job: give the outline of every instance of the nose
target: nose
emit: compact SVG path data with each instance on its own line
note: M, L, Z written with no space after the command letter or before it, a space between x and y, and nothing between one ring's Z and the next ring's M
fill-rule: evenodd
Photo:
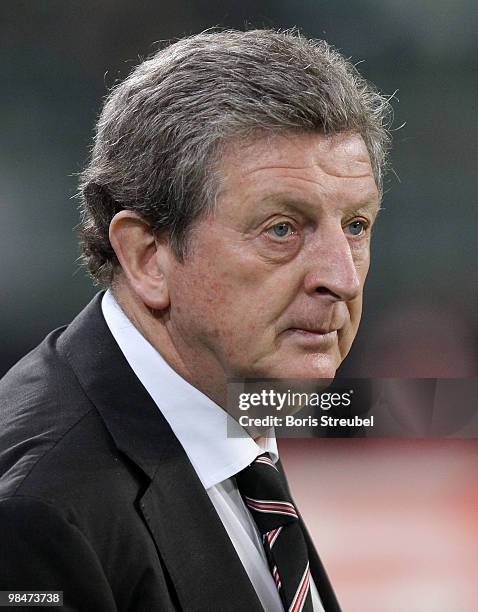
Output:
M362 288L362 284L352 252L350 244L341 226L333 228L329 226L321 229L313 239L307 254L307 272L304 278L304 284L306 292L311 295L320 294L337 301L349 301L359 296ZM367 267L368 265L368 252L367 254Z

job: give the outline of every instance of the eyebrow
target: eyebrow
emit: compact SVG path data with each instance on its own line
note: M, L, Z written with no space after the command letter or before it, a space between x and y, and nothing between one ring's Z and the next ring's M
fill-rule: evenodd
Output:
M371 214L376 218L381 209L382 210L379 197L372 200L370 199L357 204L358 205L351 206L344 209L343 208L344 212L358 214L363 213L367 213Z
M281 206L285 210L289 210L295 212L307 213L311 214L316 212L316 207L312 202L298 198L295 196L289 196L282 194L269 194L262 198L262 203ZM365 213L372 214L375 219L381 209L380 198L374 194L353 205L340 209L344 214L356 214Z

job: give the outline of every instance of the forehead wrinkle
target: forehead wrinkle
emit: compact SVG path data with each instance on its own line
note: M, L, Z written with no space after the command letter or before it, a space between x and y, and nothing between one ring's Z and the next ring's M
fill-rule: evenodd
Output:
M369 171L358 174L343 174L329 171L319 163L315 163L303 166L277 165L266 165L250 169L242 173L242 177L249 176L258 172L272 170L300 170L319 169L324 174L336 178L350 179L372 177L372 170L370 164L367 160L363 159L364 160L355 160L354 164L366 165L368 170ZM313 179L307 179L303 177L293 176L293 178L314 182ZM350 168L350 164L347 169L348 171Z
M319 137L317 133L284 140L284 136L276 138L278 146L272 148L269 140L253 141L246 146L239 144L234 148L228 148L222 159L222 167L227 168L226 177L241 188L248 187L247 182L256 183L256 174L263 174L260 180L300 180L326 190L330 187L327 183L340 179L347 179L347 183L352 179L363 180L369 177L376 186L368 152L362 138L357 135L350 143L350 135L337 135L331 138ZM273 177L275 173L282 176Z
M357 195L357 205L352 201L351 206L365 206L369 204L377 207L379 203L379 193L372 175L368 173L362 176L344 177L334 177L331 181L328 174L324 173L310 178L300 175L292 175L277 177L267 177L262 194L263 183L255 181L245 188L245 193L249 192L256 197L265 198L277 198L281 200L313 201L334 199L340 201L342 197L341 191L346 187L342 183L342 179L356 179L371 178L371 184L359 184L354 191ZM306 191L300 187L300 183L314 186L312 191L309 187ZM351 191L347 188L347 196L350 196ZM335 178L340 179L335 182Z
M256 167L249 169L244 172L244 176L258 172L264 170L274 169L287 170L303 170L307 169L312 168L317 164L312 164L300 166L282 165L279 164L275 165L267 165Z

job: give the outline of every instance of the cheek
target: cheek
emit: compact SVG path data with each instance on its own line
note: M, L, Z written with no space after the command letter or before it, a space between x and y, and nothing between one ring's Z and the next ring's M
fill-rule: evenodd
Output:
M230 362L241 362L267 350L275 339L276 322L291 299L290 292L284 289L292 286L290 277L284 278L284 271L243 251L224 248L219 239L210 245L207 252L197 250L194 261L176 268L172 275L173 287L171 294L171 323L189 343L199 342Z
M180 270L174 275L174 281L171 293L171 319L174 326L181 331L182 335L191 341L198 340L210 346L215 345L223 345L224 350L229 352L237 346L245 335L254 332L254 323L249 315L251 310L246 308L247 304L247 292L241 280L233 277L227 270L203 263L201 266Z
M226 308L226 297L221 289L221 284L206 270L199 271L190 270L182 274L176 274L171 288L171 312L176 314L182 325L201 327L216 317L218 312Z

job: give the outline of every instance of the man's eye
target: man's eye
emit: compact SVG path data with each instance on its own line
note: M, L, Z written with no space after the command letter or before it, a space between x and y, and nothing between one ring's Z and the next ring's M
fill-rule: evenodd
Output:
M290 224L285 222L280 222L282 223L278 223L271 227L268 231L270 232L276 237L282 238L287 236L291 234L292 233L292 229Z
M361 234L365 231L366 227L365 221L357 220L348 224L347 226L349 230L350 234L356 236Z

